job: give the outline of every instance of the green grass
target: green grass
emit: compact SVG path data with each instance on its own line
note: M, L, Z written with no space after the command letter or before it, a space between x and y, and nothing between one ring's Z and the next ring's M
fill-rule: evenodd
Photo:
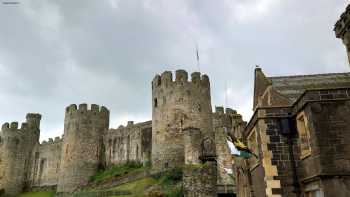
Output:
M54 194L56 193L52 192L26 192L28 193L24 193L17 196L18 197L54 197Z
M163 172L132 182L127 183L111 188L111 190L130 191L133 193L122 197L182 197L183 193L181 185L182 177L182 168L177 168L167 171ZM146 192L150 187L152 191L151 190L147 196Z
M131 191L132 193L131 195L127 195L123 197L146 197L146 195L144 193L145 190L150 187L157 184L157 180L151 177L147 177L136 181L120 185L110 189L112 190Z
M145 170L145 167L143 167L142 163L134 162L127 162L129 163L118 165L112 166L112 167L106 170L102 171L100 171L90 178L90 182L100 182L107 179L114 177L116 177L132 172L142 171Z

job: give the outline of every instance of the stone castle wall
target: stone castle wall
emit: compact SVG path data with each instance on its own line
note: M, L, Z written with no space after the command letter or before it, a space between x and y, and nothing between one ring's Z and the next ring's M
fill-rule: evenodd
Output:
M242 116L232 109L228 108L224 109L223 107L216 107L213 116L213 124L215 135L215 140L217 156L218 177L217 184L222 186L221 188L225 190L232 190L235 184L235 180L232 176L235 174L229 175L225 169L232 169L234 164L234 159L232 156L226 141L228 136L233 136L237 137L235 133L242 133L235 131L239 129L243 123Z
M72 105L66 108L64 127L64 138L62 150L62 156L59 180L57 188L57 192L62 193L68 193L73 192L83 185L87 184L89 177L95 174L102 163L104 155L103 138L109 127L109 112L107 108L92 104L90 110L86 104L80 104L78 109L76 105Z
M31 187L40 187L53 186L57 185L58 181L61 160L62 146L63 140L56 136L55 140L50 138L48 142L45 141L35 147L33 153L33 159L34 159L31 171L30 178L30 183Z
M106 162L107 166L124 163L128 161L135 161L145 163L150 161L151 147L151 138L152 122L150 121L135 124L131 121L129 121L126 127L121 126L117 129L109 129L104 139L105 148Z
M161 75L156 75L152 83L152 138L152 163L155 168L161 169L178 166L184 164L184 150L183 133L182 129L188 127L192 127L200 129L203 137L207 137L214 138L214 134L212 128L212 115L210 92L210 85L208 75L202 75L197 72L191 74L191 81L188 81L188 75L186 71L177 69L175 79L173 80L172 72L166 71Z
M90 110L86 104L71 105L65 109L64 134L62 138L51 139L47 142L39 143L40 130L39 129L41 116L37 114L27 114L27 122L18 130L18 123L5 124L0 134L0 191L5 188L5 193L15 195L26 189L57 188L58 195L65 195L76 191L88 182L89 178L96 173L100 167L108 167L130 161L135 161L147 164L151 162L154 170L160 170L185 164L199 164L203 162L201 158L204 151L209 159L216 158L215 148L226 153L219 153L219 160L226 162L224 156L231 158L226 146L226 137L234 132L234 122L239 116L229 109L223 116L216 114L213 118L210 95L210 86L208 77L199 73L193 73L189 82L186 71L178 70L174 81L171 72L165 72L160 76L156 76L152 83L153 120L135 124L130 120L126 126L121 126L116 129L109 129L109 112L106 108L92 104ZM216 161L210 160L213 164L208 170L215 176L210 179L200 180L208 183L214 180L218 180L216 176L217 172L212 172L213 167L217 168ZM215 191L216 186L214 183L210 188L211 192ZM225 130L221 128L229 128Z
M4 189L8 195L14 196L23 190L27 186L29 173L32 164L32 160L31 156L34 144L38 143L39 138L40 130L39 131L41 115L37 114L27 114L26 118L26 122L22 124L20 128L18 128L18 122L7 123L3 124L0 134L0 189Z

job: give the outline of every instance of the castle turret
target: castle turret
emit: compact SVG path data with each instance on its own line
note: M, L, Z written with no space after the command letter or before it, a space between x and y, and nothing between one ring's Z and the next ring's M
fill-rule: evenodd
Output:
M23 191L28 181L29 174L31 167L31 154L35 143L38 143L40 132L39 128L41 116L40 114L27 114L27 120L27 122L21 124L21 127L19 127L18 122L7 123L3 124L1 129L0 136L0 189L4 189L6 196L15 196L19 193ZM28 117L35 116L35 120L37 127L33 128L32 125L32 121L28 119L28 118Z
M334 29L337 38L343 39L342 40L344 45L345 45L347 52L349 62L350 64L350 5L348 5L344 13L342 13L340 18L336 23Z
M78 109L75 103L66 108L64 126L64 139L62 149L62 156L60 174L57 189L57 193L71 193L81 186L87 184L89 177L95 174L102 163L103 151L103 136L108 129L109 125L109 110L105 107L99 107L98 105L92 104L89 110L87 104L80 104Z
M212 126L211 108L210 85L208 75L202 75L198 72L192 73L191 77L191 81L188 81L188 75L186 71L177 69L175 79L173 81L172 72L167 71L160 75L156 75L152 82L152 99L153 103L152 118L152 162L153 168L160 170L165 168L178 166L184 164L184 147L183 128L197 128L200 130L202 137L209 137L213 139L214 137Z

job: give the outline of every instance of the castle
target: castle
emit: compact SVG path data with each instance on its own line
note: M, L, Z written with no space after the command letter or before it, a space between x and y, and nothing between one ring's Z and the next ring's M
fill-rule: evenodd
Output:
M92 104L89 108L87 104L71 105L65 109L64 136L39 143L41 114L27 113L26 121L19 126L17 122L3 124L0 133L0 190L8 196L13 196L25 190L50 187L56 189L57 195L68 196L88 183L89 177L95 174L98 169L131 161L135 161L152 165L153 170L160 171L179 166L206 163L201 170L185 170L183 178L184 195L190 197L212 197L222 193L236 194L241 197L272 197L327 196L347 197L350 192L350 73L335 73L308 75L267 77L261 68L257 67L254 73L254 97L253 102L254 114L248 123L244 122L241 115L229 108L218 107L212 112L209 77L196 72L191 74L190 80L186 71L177 69L174 78L172 72L166 71L160 75L156 75L152 81L152 120L135 124L131 121L125 126L114 129L109 126L109 109ZM233 157L226 143L227 135L241 139L258 156L247 159ZM347 49L350 63L350 5L335 26L336 37L341 38ZM235 181L226 174L225 168L234 170Z
M154 170L159 171L187 164L197 164L203 162L212 162L212 166L216 172L212 175L211 184L211 196L221 191L234 193L234 180L225 173L224 168L232 168L233 159L226 144L226 133L243 128L245 123L237 112L229 108L224 111L223 107L216 107L216 111L212 113L209 79L207 75L202 75L198 72L192 73L190 81L187 72L178 69L173 80L173 73L168 71L154 77L152 84L152 103L153 107L152 120L135 124L130 120L126 126L121 126L117 129L109 128L109 110L103 106L82 104L78 105L72 104L65 109L64 130L63 138L50 139L39 144L41 114L27 114L27 121L19 127L17 122L3 124L0 135L0 188L8 195L13 196L25 190L49 187L56 189L57 194L68 194L75 192L88 183L89 177L93 175L101 168L132 161L152 164Z

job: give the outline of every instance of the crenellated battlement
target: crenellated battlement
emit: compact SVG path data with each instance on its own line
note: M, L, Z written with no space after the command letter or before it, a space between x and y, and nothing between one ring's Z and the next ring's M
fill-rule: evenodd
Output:
M11 122L10 125L10 129L14 129L17 130L18 128L18 122Z
M29 113L26 115L26 119L39 119L40 121L41 117L41 114L35 113Z
M9 123L7 122L3 124L2 127L2 131L24 131L28 129L28 123L24 122L24 124L23 122L19 128L19 126L18 122L13 122Z
M236 116L240 116L241 118L241 115L237 113L237 111L231 108L228 108L224 109L224 107L220 106L216 106L215 109L216 110L212 113L215 115L223 115Z
M7 122L2 125L2 129L3 131L9 129L10 128L10 124Z
M101 114L109 116L109 110L104 106L100 106L96 104L91 104L90 108L89 109L88 104L85 103L79 104L78 108L76 104L71 104L70 106L66 107L65 114L66 112L66 115L74 114L78 112L81 114L87 113L88 112L92 112Z
M55 137L54 139L52 138L47 139L49 140L43 140L40 145L48 145L55 144L59 143L63 141L63 139L59 137Z
M184 70L176 70L175 73L175 78L173 78L173 73L170 71L166 71L161 74L162 75L157 74L154 78L152 82L152 85L153 89L157 89L159 87L168 87L174 84L180 85L193 84L199 85L200 84L203 86L208 86L209 88L209 77L204 74L202 76L200 72L195 72L191 74L191 77L189 81L188 73Z
M41 115L36 113L28 113L26 116L26 122L21 123L21 125L19 128L19 123L16 121L9 123L7 122L2 125L1 130L6 132L7 131L18 131L27 132L28 134L32 133L26 131L31 130L32 132L34 127L35 128L39 129L41 117Z

